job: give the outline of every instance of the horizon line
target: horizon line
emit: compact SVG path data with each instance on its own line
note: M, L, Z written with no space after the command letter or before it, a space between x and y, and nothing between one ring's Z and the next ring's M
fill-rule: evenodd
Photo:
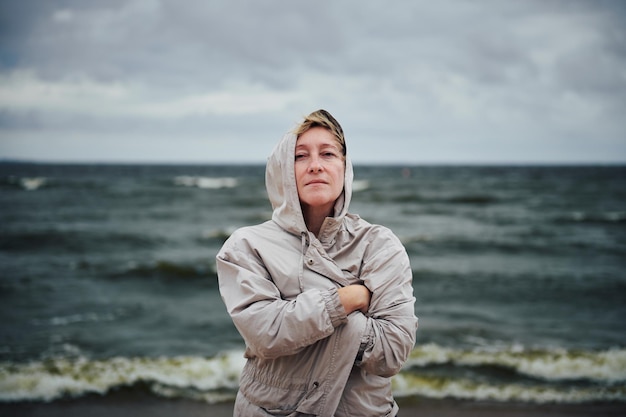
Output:
M404 166L408 167L427 166L621 166L626 165L626 160L622 161L356 161L352 160L353 166ZM6 158L0 158L0 164L65 165L153 165L174 166L193 165L198 166L202 165L209 166L231 165L252 166L263 166L267 163L263 161L174 161L156 160L152 161L146 160L142 161L122 160L56 160L34 159Z

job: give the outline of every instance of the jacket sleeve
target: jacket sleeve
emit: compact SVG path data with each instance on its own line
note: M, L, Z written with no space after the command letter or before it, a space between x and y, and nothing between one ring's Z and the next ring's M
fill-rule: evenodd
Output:
M294 300L284 300L258 255L234 234L218 254L216 260L220 293L234 324L242 336L250 352L254 355L266 359L295 354L307 346L332 334L335 328L347 322L347 317L339 299L336 287L325 290L309 290L301 293Z
M373 241L364 261L360 278L372 293L368 314L368 321L357 358L357 365L369 372L376 375L388 377L398 373L408 358L414 346L418 321L414 311L415 297L413 296L412 273L407 253L397 237L386 229Z

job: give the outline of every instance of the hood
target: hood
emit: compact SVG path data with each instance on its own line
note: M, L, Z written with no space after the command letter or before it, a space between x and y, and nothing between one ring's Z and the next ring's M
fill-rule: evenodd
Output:
M276 146L268 159L266 170L266 187L273 210L272 220L288 232L299 236L304 232L308 232L302 212L296 186L294 166L297 136L292 133L287 133ZM335 217L326 219L319 234L328 237L337 231L348 210L352 194L353 168L349 159L346 155L346 162L344 178L344 190L335 203Z

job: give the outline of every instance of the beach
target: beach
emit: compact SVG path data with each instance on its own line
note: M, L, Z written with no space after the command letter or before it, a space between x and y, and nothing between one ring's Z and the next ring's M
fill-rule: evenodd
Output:
M124 393L118 393L105 396L94 395L73 399L67 399L50 402L0 403L0 416L45 417L133 417L141 416L162 417L182 416L189 417L232 417L232 402L213 404L186 399L165 399L146 394L138 396L136 393L131 396ZM400 409L399 417L423 416L454 417L520 417L524 416L543 417L573 417L622 416L626 415L626 404L621 402L611 403L555 404L541 404L452 400L453 399L438 400L423 398L413 398L405 401L399 401Z

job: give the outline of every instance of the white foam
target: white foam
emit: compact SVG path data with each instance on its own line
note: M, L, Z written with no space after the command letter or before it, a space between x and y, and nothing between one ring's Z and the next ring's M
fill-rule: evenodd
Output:
M371 183L367 180L354 180L352 186L353 193L354 192L358 192L363 191L369 189Z
M604 216L608 221L615 222L621 222L625 220L626 220L626 211L617 211L613 212L608 212L604 214Z
M480 400L571 403L597 401L626 401L626 364L625 351L617 349L598 352L576 352L557 349L532 350L517 346L470 350L444 348L433 343L416 347L403 371L392 378L394 394L399 397L417 395L435 398L454 398ZM211 358L191 356L148 358L129 358L119 357L101 360L89 360L76 350L69 353L76 359L59 358L24 364L0 363L0 401L47 401L66 396L76 396L92 393L104 394L113 389L144 382L156 395L174 398L190 398L210 402L215 402L233 398L237 390L239 377L245 363L242 351L230 351ZM483 378L469 379L468 373L463 376L444 376L423 372L419 368L449 363L456 367L492 365L506 367L533 378L533 381L502 383ZM568 382L577 379L592 380L586 383Z
M596 387L590 388L585 388L573 386L559 387L545 385L493 384L465 379L456 379L440 377L422 377L403 373L393 377L393 387L394 395L398 397L405 397L417 395L437 399L450 398L476 400L485 400L505 402L511 401L535 403L576 403L600 401L626 401L626 394L623 387L616 386L600 388Z
M33 191L38 189L45 185L47 181L46 178L42 177L25 177L20 179L20 184L22 188L28 191Z
M423 366L449 363L464 366L499 366L512 369L522 374L547 380L567 380L586 379L607 382L613 382L626 381L626 349L613 349L602 351L570 351L563 349L528 349L515 345L507 347L498 347L491 349L484 347L472 350L464 350L447 348L434 344L426 344L417 347L413 352L406 366Z
M612 211L600 213L587 213L579 211L575 211L570 213L570 219L576 222L594 221L595 220L603 222L623 222L626 218L626 211Z
M216 177L190 176L179 176L174 178L174 182L176 185L190 187L195 187L203 189L210 189L233 188L237 186L238 182L236 178L228 177Z
M74 360L64 359L57 359L18 365L3 364L0 368L0 401L51 400L65 396L76 396L88 393L97 393L104 394L114 387L130 386L138 382L147 383L157 393L187 390L196 391L207 401L221 396L211 391L229 389L236 392L239 376L244 363L243 352L234 351L211 358L193 357L151 358L113 358L106 360L89 360L83 357Z
M112 321L116 319L116 315L111 313L97 314L99 313L87 313L83 314L78 314L66 316L52 317L43 320L41 319L36 319L31 322L36 325L47 324L53 326L64 326L73 324L77 323L90 322L101 322Z

